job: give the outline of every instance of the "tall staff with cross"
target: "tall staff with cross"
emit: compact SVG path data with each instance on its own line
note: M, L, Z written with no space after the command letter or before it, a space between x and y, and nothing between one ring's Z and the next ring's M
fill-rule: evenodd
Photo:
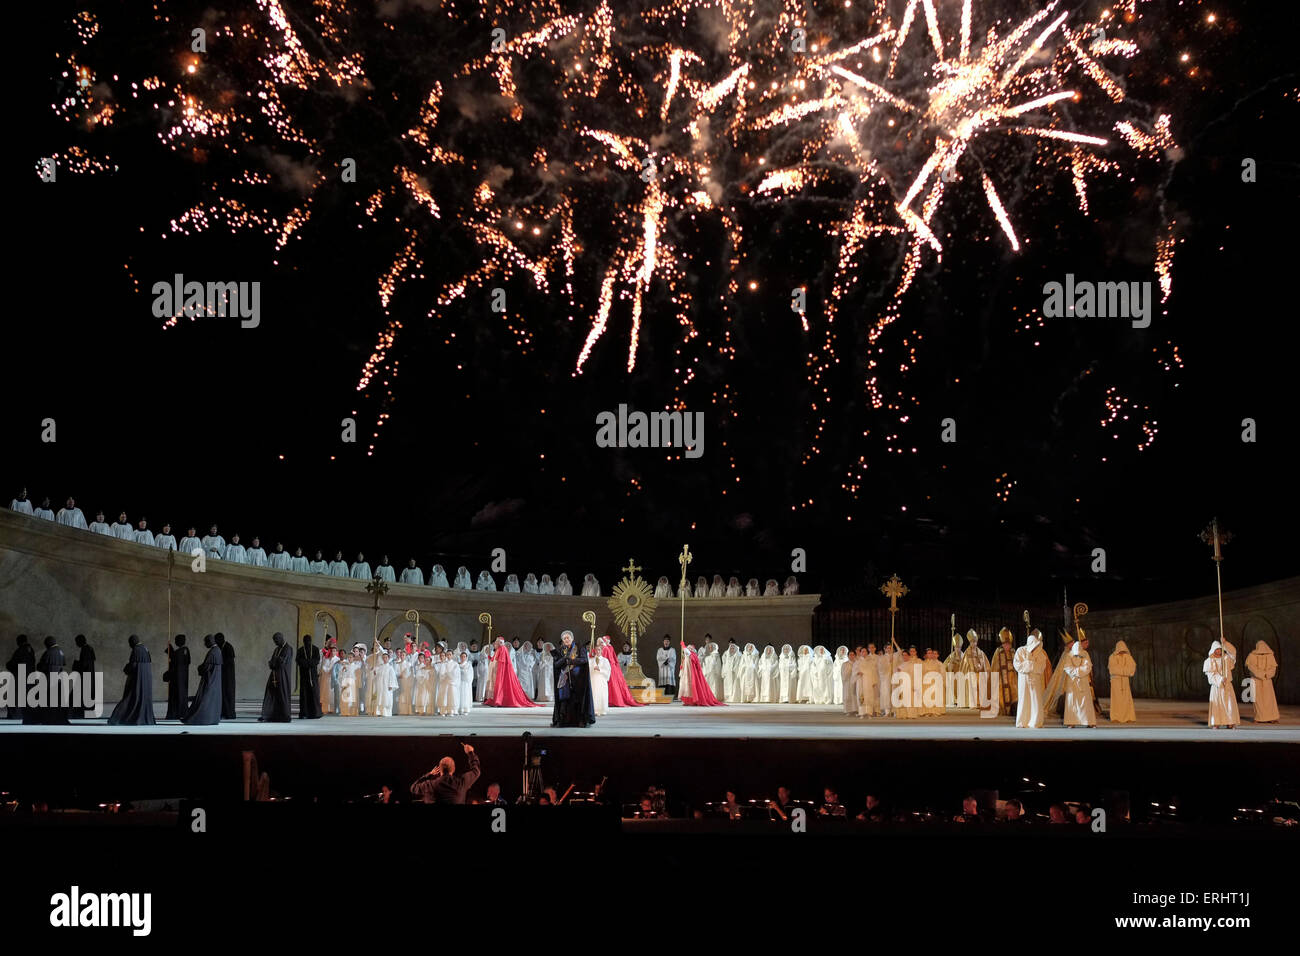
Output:
M890 598L891 628L891 645L897 647L895 636L895 619L898 609L897 600L907 594L909 589L903 584L895 573L881 588L882 593Z
M679 585L680 616L680 643L685 644L684 612L685 608L685 591L687 583L687 568L693 557L689 549L689 545L685 544L678 558L681 569L681 577Z

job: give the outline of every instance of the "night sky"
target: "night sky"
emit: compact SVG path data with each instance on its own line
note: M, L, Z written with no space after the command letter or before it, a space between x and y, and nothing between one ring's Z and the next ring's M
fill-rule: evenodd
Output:
M191 23L236 23L253 4L165 4L171 23L109 5L57 5L13 11L30 67L14 94L21 101L14 280L32 293L4 337L3 500L26 484L33 498L76 496L82 509L171 522L178 538L189 524L346 556L483 569L498 546L517 575L595 572L607 594L628 557L676 582L676 552L689 540L698 574L786 579L793 547L808 552L802 590L868 600L888 574L947 593L1049 599L1064 585L1094 608L1213 593L1212 561L1197 535L1215 514L1234 535L1223 571L1228 589L1298 574L1293 364L1298 93L1292 29L1273 3L1142 4L1127 92L1153 115L1169 112L1178 162L1139 160L1119 141L1098 151L1124 168L1091 181L1085 217L1066 173L1042 170L1032 142L980 153L1023 243L1013 254L986 206L973 165L933 221L946 252L927 256L883 340L889 386L909 395L905 424L866 400L867 326L885 309L899 245L875 246L838 310L828 406L807 383L808 356L819 353L838 240L832 230L837 186L773 203L732 196L748 242L729 316L710 305L726 292L725 235L707 223L675 239L692 250L679 284L694 297L696 378L678 390L680 329L663 286L650 283L635 370L627 372L630 310L617 304L580 377L573 374L591 315L508 277L509 320L490 312L484 288L426 319L437 289L476 257L462 227L395 202L374 222L357 205L391 184L429 85L452 83L485 28L434 4L363 4L345 46L363 49L371 88L355 95L286 100L309 130L327 131L316 160L254 137L239 151L161 145L162 116L127 98L131 81L154 74L237 111L255 77L214 40L199 78L180 79ZM279 252L262 231L162 237L170 222L251 161L284 172L259 190L269 210L287 209L303 198L294 170L329 168L308 225ZM1178 241L1171 296L1146 330L1115 320L1023 320L1041 307L1043 283L1065 278L1154 282L1153 249L1170 218ZM705 456L670 460L653 449L597 449L595 415L622 404L660 410L677 397L706 416ZM165 329L151 311L150 285L173 276L262 282L261 326L207 318ZM506 167L530 160L516 124L463 110L446 135ZM587 255L575 281L599 288L598 252L619 240L607 214L627 197L608 183L579 197ZM87 129L82 112L50 109L75 91L68 54L93 65L98 99L121 105L108 129ZM74 146L109 157L117 172L39 181L32 164ZM413 235L424 276L400 287L384 315L376 280ZM390 365L362 392L357 380L388 320L403 323ZM1118 389L1134 417L1102 428L1107 387ZM560 155L565 132L527 121L521 129ZM810 331L789 308L790 289L809 287ZM345 154L359 159L358 183L340 184L331 164ZM520 67L521 100L545 113L545 96ZM72 18L94 9L100 32L83 46ZM342 444L340 419L356 413L358 443ZM1108 573L1089 572L1092 548L1106 548ZM472 188L469 174L442 184L450 198ZM1141 451L1140 419L1156 422L1155 441ZM916 357L904 376L888 366L913 347ZM1242 183L1242 158L1257 160L1258 182ZM44 417L57 420L57 443L40 442ZM957 442L939 440L944 417L957 419ZM1243 417L1257 421L1258 442L1241 441ZM866 465L854 494L843 488L860 458ZM730 335L731 355L700 345Z

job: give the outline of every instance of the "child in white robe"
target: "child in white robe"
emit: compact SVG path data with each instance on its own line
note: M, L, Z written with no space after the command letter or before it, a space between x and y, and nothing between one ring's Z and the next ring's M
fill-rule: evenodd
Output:
M339 680L340 716L354 717L359 715L359 699L360 695L359 680L359 672L363 664L358 660L354 658L349 660L343 660L339 662Z
M468 659L468 651L460 651L459 662L457 666L459 674L459 692L457 696L457 714L466 715L470 713L473 696L473 669Z
M596 653L589 656L589 666L590 684L594 714L598 716L607 714L609 697L608 686L612 671L609 661L603 654Z
M426 652L422 652L418 664L415 669L415 688L413 698L413 712L418 715L429 715L434 713L434 691L435 675L430 655Z
M448 654L440 652L435 665L435 670L438 676L435 701L437 716L452 716L456 710L456 694L459 683L459 675L453 671L458 669L449 658Z
M384 651L380 656L380 663L371 671L369 688L371 700L373 704L370 714L377 717L393 717L393 692L399 688L395 666L390 662L390 655Z

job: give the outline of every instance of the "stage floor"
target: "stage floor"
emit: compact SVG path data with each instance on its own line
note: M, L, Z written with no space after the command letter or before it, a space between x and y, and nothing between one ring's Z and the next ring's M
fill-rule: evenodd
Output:
M589 729L559 729L550 727L551 708L507 709L476 707L467 715L456 717L336 717L271 724L257 722L260 702L242 701L237 709L241 717L215 726L191 727L167 720L152 727L108 727L104 720L75 720L65 727L24 726L15 721L0 721L0 734L95 734L169 736L247 736L516 737L526 731L544 735L619 738L842 740L1055 740L1196 741L1278 743L1300 743L1300 706L1281 707L1281 724L1255 724L1246 718L1234 731L1206 727L1208 705L1200 701L1135 701L1139 723L1120 725L1101 719L1096 729L1060 727L1059 718L1040 730L1017 729L1010 718L982 719L974 711L935 717L904 720L889 718L860 719L846 715L840 708L805 705L738 704L715 708L690 708L675 704L613 709Z

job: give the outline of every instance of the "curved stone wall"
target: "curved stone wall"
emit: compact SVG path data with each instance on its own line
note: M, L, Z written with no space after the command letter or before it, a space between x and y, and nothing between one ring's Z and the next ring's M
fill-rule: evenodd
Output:
M377 620L365 582L208 561L203 574L191 569L191 559L178 554L169 569L168 552L0 510L0 664L9 657L16 633L27 633L37 649L46 633L56 635L70 662L75 655L72 636L83 632L95 648L108 702L120 696L128 635L138 634L151 651L155 700L166 700L166 685L162 680L167 634L186 633L195 666L203 653L201 640L204 633L223 632L236 649L238 697L260 700L264 689L273 632L280 631L293 640L312 632L318 645L327 631L345 644L370 641ZM404 617L407 609L419 611L421 640L482 641L487 629L477 619L484 610L493 616L493 635L557 642L560 630L587 628L580 615L588 609L597 613L596 631L622 641L604 597L586 598L453 590L391 583L377 617L381 635L403 635L415 626ZM708 631L723 644L730 637L757 644L809 643L818 594L771 598L687 599L686 634L694 642ZM676 601L662 603L647 636L638 642L638 657L646 674L655 674L654 653L665 633L678 641L680 611Z

